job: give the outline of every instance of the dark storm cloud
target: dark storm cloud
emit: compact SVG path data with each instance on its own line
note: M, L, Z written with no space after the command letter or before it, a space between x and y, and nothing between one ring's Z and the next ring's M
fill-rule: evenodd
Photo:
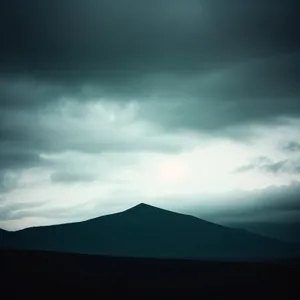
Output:
M25 169L45 164L44 159L40 156L41 154L62 153L66 151L73 151L91 154L96 154L112 152L119 153L145 151L149 151L171 153L177 153L185 147L177 142L168 142L160 138L145 138L141 135L134 137L127 136L126 131L119 131L113 130L114 126L105 123L109 130L102 130L101 118L108 118L104 115L98 115L99 123L97 128L87 125L87 118L89 111L83 106L75 101L71 103L71 110L62 102L51 108L46 107L32 108L7 108L0 110L0 168L1 172ZM99 131L97 135L90 133L96 130ZM66 109L66 113L62 112Z
M271 221L276 223L299 220L300 212L300 181L296 181L287 186L270 186L264 189L245 192L234 193L234 191L225 196L230 197L230 201L223 205L221 200L218 207L207 207L204 215L201 206L197 206L197 204L192 207L186 208L187 212L191 213L200 217L204 216L208 219L216 222L232 224L235 223L262 222L267 222ZM206 201L211 199L211 203L212 203L219 198L211 196L206 199L203 197Z
M31 79L38 87L33 97L24 87L13 86L13 95L3 97L5 103L47 103L56 97L60 88L76 93L84 83L98 88L98 93L115 95L125 98L158 95L187 99L187 105L180 105L178 112L182 112L180 117L170 120L164 120L171 125L202 127L206 129L218 127L248 119L257 119L280 113L290 113L299 111L299 105L295 98L299 97L299 61L300 45L298 40L299 32L296 25L298 21L295 1L274 2L269 0L242 1L232 0L226 2L218 0L197 1L193 0L133 1L103 1L89 0L85 2L67 0L50 2L33 0L29 4L19 0L1 2L0 28L2 28L2 46L0 52L0 67L3 78L13 78L20 76ZM42 82L55 86L54 92L41 89ZM213 115L218 122L202 115L203 110ZM200 80L213 72L213 80ZM274 104L274 97L286 99ZM202 104L201 98L209 99Z
M2 45L0 55L0 63L4 74L21 74L56 82L75 83L89 82L94 79L115 88L134 78L138 82L141 75L147 76L152 72L194 72L202 74L209 70L218 70L230 65L234 62L241 62L253 58L275 56L299 50L296 7L294 0L274 3L269 0L243 1L232 0L225 3L219 0L199 1L189 0L132 1L103 1L89 0L85 2L69 0L57 1L32 0L29 4L19 0L1 2L1 10ZM267 75L273 74L266 70ZM287 69L288 74L293 72Z
M31 167L37 166L41 161L37 153L22 153L22 149L19 149L21 150L15 153L2 153L0 154L1 162L0 164L1 168L6 169L14 170L30 166Z
M290 160L288 159L275 162L267 158L261 157L262 158L254 159L252 163L242 166L235 170L236 173L242 173L247 172L252 170L256 170L268 173L279 174L279 173L298 174L300 173L300 161L298 160Z
M92 144L82 133L81 141L62 138L61 132L54 132L45 126L44 121L37 117L42 110L44 114L51 113L64 97L72 97L80 102L90 101L91 97L99 98L104 97L109 101L125 102L134 99L141 102L140 116L161 125L162 130L191 129L226 133L226 128L254 122L267 122L281 115L299 116L300 110L300 66L299 19L295 0L279 1L264 0L246 1L230 0L225 2L220 0L156 0L152 1L90 0L86 1L72 0L51 1L33 0L29 2L18 0L2 0L0 4L0 114L0 169L11 169L40 163L39 154L43 152L57 152L69 149L92 153L118 149L122 151L132 149L131 142L112 142L100 141ZM147 145L137 142L136 150L153 148L162 151L174 151L173 147Z
M82 173L66 172L56 172L51 175L51 181L55 183L69 183L86 182L90 182L96 180L97 178L95 175L91 174Z
M286 145L285 145L284 149L292 152L296 152L300 151L300 143L296 142L297 141L293 141L291 142Z
M249 57L264 56L269 53L278 53L295 50L299 46L295 22L297 16L295 1L278 2L275 4L269 0L241 1L233 0L224 2L220 0L199 1L191 0L186 1L178 0L170 1L166 0L144 1L103 1L89 0L85 2L72 0L54 1L50 2L34 0L29 3L19 0L1 1L1 28L5 28L2 35L1 61L5 71L30 72L37 75L56 76L67 71L81 71L92 72L131 69L137 70L171 68L179 70L211 66ZM73 75L81 80L82 73Z
M183 149L184 145L169 143L161 139L160 140L139 138L134 139L134 145L132 137L126 137L126 131L124 134L117 132L105 132L100 133L100 128L98 137L89 135L89 130L94 128L84 128L85 117L75 117L76 125L64 118L54 114L50 115L44 112L40 115L38 114L10 112L5 114L5 116L2 120L2 127L0 130L0 168L7 169L5 168L16 169L20 167L34 166L42 162L40 155L42 153L59 153L70 150L92 154L111 152L133 152L150 150L160 152L175 153ZM49 117L47 121L45 117Z
M41 208L46 204L46 202L40 201L38 202L34 202L12 203L6 202L8 203L0 203L0 219L1 221L8 220L17 220L21 218L29 216L28 212L32 209Z
M10 191L17 187L19 178L19 174L15 173L13 173L4 169L0 169L0 195L9 192ZM0 198L0 204L1 202L1 195Z
M225 128L254 123L274 123L279 116L298 117L300 112L300 87L300 52L296 54L290 54L255 60L250 60L244 63L211 72L203 76L186 79L183 75L180 82L175 80L174 89L180 92L176 93L170 89L175 95L167 95L161 99L167 99L163 105L158 102L156 106L145 111L145 115L149 114L154 119L161 122L171 130L175 128L190 128L204 130L210 132L216 132L227 133ZM159 107L160 112L156 113Z
M236 173L242 173L256 169L255 168L255 166L250 164L249 165L245 165L240 167L235 170Z
M14 110L6 110L2 109L0 112L0 170L5 171L17 170L25 168L37 166L41 161L39 155L42 150L44 145L41 144L41 140L47 137L42 135L40 139L37 135L41 129L34 114L30 112L25 114L22 112Z
M235 170L234 172L237 173L242 173L257 169L265 165L269 165L272 164L272 161L268 158L264 156L258 156L260 157L256 157L251 160L251 163L248 164L240 167Z
M254 198L252 206L254 210L258 211L264 209L267 211L300 211L300 181L296 181L291 184L292 185L279 187L271 186L263 190L252 193Z
M267 172L272 173L279 173L281 171L285 172L285 168L288 164L288 160L284 160L282 161L281 161L266 165L262 166L261 169Z
M42 81L28 77L20 76L19 77L17 73L14 77L4 73L0 77L0 104L1 110L14 110L26 109L35 110L39 106L44 106L50 102L57 102L57 99L63 95L67 94L71 94L71 90L66 87L63 87L58 85L54 85L50 83L46 83ZM0 75L1 73L1 66L0 68Z

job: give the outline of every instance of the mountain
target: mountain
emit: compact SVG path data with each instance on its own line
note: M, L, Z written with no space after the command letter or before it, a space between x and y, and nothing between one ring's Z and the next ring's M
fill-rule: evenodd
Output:
M9 232L1 231L0 236L0 247L5 248L11 248L33 250L42 250L77 253L132 257L175 258L182 258L225 261L238 261L276 259L284 259L296 254L288 244L242 230L229 228L202 220L195 217L172 212L145 204L140 204L123 212L96 218L82 222L49 226L29 228L15 232Z
M260 234L266 236L288 242L295 243L300 243L300 221L296 222L279 223L281 224L270 222L241 222L237 224L235 223L229 223L223 225L234 228L242 228L254 233Z

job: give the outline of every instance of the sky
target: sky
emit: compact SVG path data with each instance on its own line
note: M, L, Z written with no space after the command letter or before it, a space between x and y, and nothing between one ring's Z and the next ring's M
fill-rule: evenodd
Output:
M2 0L0 7L0 228L16 230L28 227L78 221L120 211L142 202L168 209L189 213L220 223L249 223L297 224L300 214L300 36L297 1L251 0L125 0L65 0L55 1L33 0Z

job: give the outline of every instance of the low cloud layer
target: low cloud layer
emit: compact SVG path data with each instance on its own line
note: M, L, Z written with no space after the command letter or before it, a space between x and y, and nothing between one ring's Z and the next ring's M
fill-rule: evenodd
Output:
M293 141L291 142L286 145L285 145L284 149L285 149L292 152L297 152L299 151L300 153L300 143L298 142Z
M253 170L257 170L268 173L274 173L278 174L279 173L296 174L300 174L300 163L299 159L295 160L291 160L287 159L274 162L266 157L261 157L259 158L253 162L247 165L239 167L236 171L236 172L241 173Z

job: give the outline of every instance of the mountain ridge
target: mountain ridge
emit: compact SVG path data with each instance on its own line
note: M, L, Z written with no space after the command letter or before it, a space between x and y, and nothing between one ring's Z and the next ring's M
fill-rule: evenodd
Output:
M245 231L230 228L191 216L174 212L143 203L141 203L124 211L79 222L39 227L33 227L14 232L7 232L1 235L0 247L10 247L20 249L56 251L63 252L133 257L172 258L179 258L225 260L274 259L289 256L291 250L289 246L276 240L261 236Z

